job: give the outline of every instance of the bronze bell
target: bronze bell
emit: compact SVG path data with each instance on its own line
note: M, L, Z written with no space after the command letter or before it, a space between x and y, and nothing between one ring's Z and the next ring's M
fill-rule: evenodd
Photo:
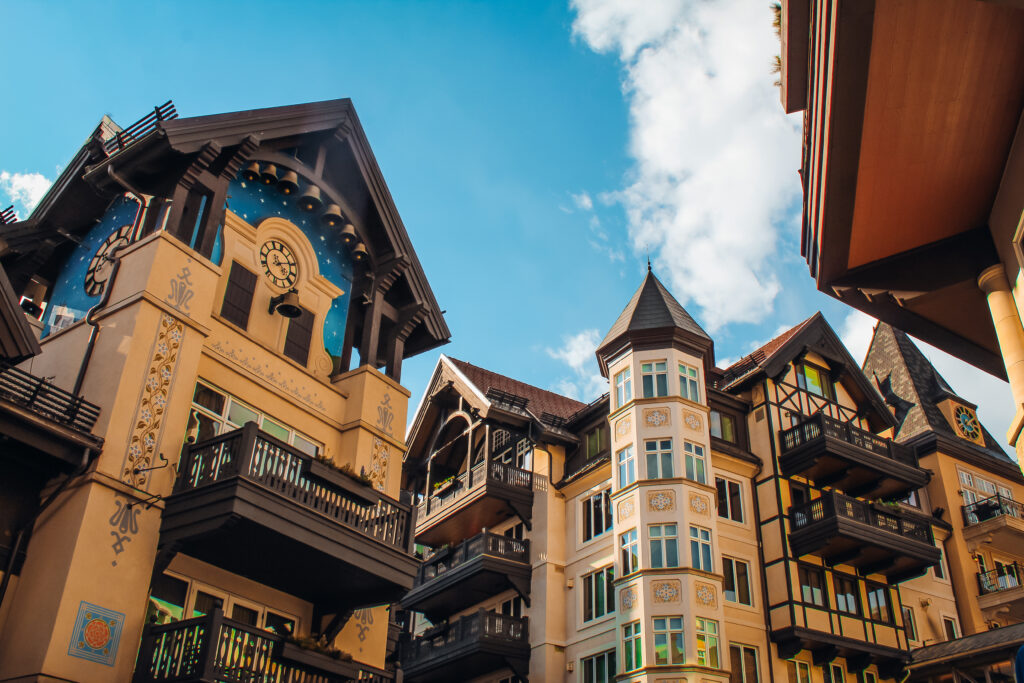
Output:
M349 245L353 243L358 239L354 227L351 223L347 223L342 230L340 238L343 244Z
M260 177L260 165L256 162L251 162L242 174L243 179L249 182L256 182Z
M299 300L297 290L293 289L272 298L270 302L270 313L277 313L287 318L297 318L302 315L302 310L299 304Z
M334 204L329 204L325 212L321 217L321 224L326 227L333 228L339 226L344 220L341 214L339 205Z
M359 262L364 261L367 257L367 251L364 244L362 242L358 242L352 251L352 257L354 261Z
M260 182L265 185L270 185L276 183L278 178L276 166L273 164L267 164L263 169L260 175Z
M279 191L283 194L288 195L293 195L298 189L297 174L293 171L287 171L281 178L277 186Z
M310 185L300 199L298 203L299 208L304 211L311 212L318 210L322 205L322 201L319 188L315 185Z

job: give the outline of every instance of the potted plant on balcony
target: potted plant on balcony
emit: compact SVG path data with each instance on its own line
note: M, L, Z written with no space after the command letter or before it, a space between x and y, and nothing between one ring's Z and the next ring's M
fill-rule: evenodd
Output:
M351 655L332 646L322 637L318 639L311 636L289 636L278 643L276 657L308 669L317 670L341 676L351 676L355 673Z
M361 504L368 505L376 504L380 498L379 494L372 488L370 479L361 473L357 474L350 464L338 465L328 457L318 454L315 458L304 460L305 470L309 476L329 483L342 490L341 492Z
M435 497L441 495L449 491L453 488L455 481L455 476L452 475L440 481L434 483L432 493Z

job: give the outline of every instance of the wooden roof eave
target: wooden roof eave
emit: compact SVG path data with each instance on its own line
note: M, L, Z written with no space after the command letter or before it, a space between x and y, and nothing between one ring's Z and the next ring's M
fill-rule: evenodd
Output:
M21 308L18 304L18 299L2 267L0 267L0 357L11 362L17 362L38 354L42 350Z

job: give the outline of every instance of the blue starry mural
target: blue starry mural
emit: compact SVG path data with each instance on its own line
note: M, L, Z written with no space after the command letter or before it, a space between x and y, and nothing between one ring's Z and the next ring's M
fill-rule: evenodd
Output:
M299 228L309 241L316 254L320 274L345 293L333 301L323 325L323 340L326 350L333 356L341 355L353 278L353 265L348 248L340 241L340 229L322 226L320 222L321 211L306 212L301 210L297 204L301 191L289 196L279 192L275 186L246 181L239 176L231 182L228 194L227 208L253 226L257 226L266 218L279 217L289 221Z
M87 286L87 276L98 252L105 247L108 252L124 233L124 226L133 227L140 205L136 200L123 196L114 201L96 225L87 233L82 241L73 251L60 269L61 275L55 284L46 312L43 337L82 319L91 307L99 302L103 286L97 287L91 277Z

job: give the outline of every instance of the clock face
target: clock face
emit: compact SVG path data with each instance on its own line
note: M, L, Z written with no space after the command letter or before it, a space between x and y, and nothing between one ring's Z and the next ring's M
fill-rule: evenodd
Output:
M84 284L86 293L90 296L96 296L100 294L110 276L113 264L109 257L116 248L129 244L133 225L124 225L107 237L97 250L90 262L86 274Z
M954 411L954 422L957 429L965 438L975 440L979 438L981 431L979 423L973 413L967 408L963 406L957 406Z
M265 274L272 284L281 289L289 289L293 287L297 279L297 264L295 256L288 246L278 240L269 240L262 245L260 252L260 261Z

